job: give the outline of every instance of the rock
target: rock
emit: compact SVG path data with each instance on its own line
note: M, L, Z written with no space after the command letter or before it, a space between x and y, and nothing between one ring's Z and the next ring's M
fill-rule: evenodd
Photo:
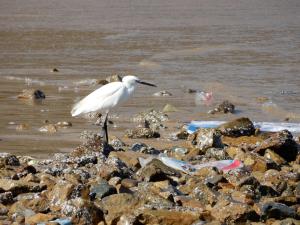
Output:
M116 187L116 185L120 184L122 179L120 177L116 176L117 177L113 177L109 179L108 184L112 186Z
M134 143L131 148L132 151L137 152L143 153L146 154L156 155L162 152L159 152L161 151L155 149L155 148L147 146L146 144L142 143Z
M176 107L170 104L166 104L163 109L162 112L166 113L171 112L177 112L178 110Z
M193 146L203 152L205 152L207 149L212 147L221 148L223 147L223 145L221 141L221 135L218 130L209 128L200 128L194 133L190 135L189 134L188 140Z
M121 160L117 157L115 157L112 155L110 155L105 162L104 162L99 165L97 165L97 172L103 179L108 180L112 177L118 176L119 177L124 178L132 176L132 170Z
M164 113L159 111L156 111L152 109L148 111L139 113L139 114L134 116L133 119L134 122L146 124L149 126L145 126L143 127L147 127L153 130L153 131L157 131L162 128L166 128L165 127L162 123L168 120L168 116Z
M280 219L289 218L287 217L293 218L296 216L296 212L294 208L288 207L287 205L280 203L271 202L267 202L265 203L256 205L255 210L256 208L257 213L264 219L273 218Z
M190 88L186 88L182 91L185 93L193 94L194 93L199 92L197 91L199 90Z
M75 187L75 185L67 181L61 180L59 180L53 188L51 192L48 194L48 198L50 201L51 206L53 210L58 210L64 202L70 199L71 198L71 194Z
M225 180L223 176L221 175L213 175L215 176L210 176L206 178L204 183L209 187L211 188L215 186L220 182L224 182Z
M179 131L174 133L174 135L176 138L177 139L186 140L187 139L189 135L187 131L185 130L187 129L182 129Z
M141 168L137 173L137 174L141 179L149 182L150 181L160 181L168 179L168 176L180 176L179 172L167 166L157 159L153 159L152 161L148 163L145 167Z
M12 155L8 154L5 158L5 164L11 166L20 166L20 162L18 158L14 155Z
M223 223L230 224L240 223L244 223L248 220L256 221L260 218L259 217L256 213L249 205L241 203L231 202L227 200L219 200L216 205L212 208L211 213L214 218Z
M239 118L221 125L217 128L221 131L222 135L229 136L237 137L242 136L246 136L253 135L255 132L255 128L252 122L247 118Z
M19 124L16 128L17 131L22 131L30 129L29 128L29 124L25 123L21 123L23 124Z
M235 111L235 106L233 104L226 100L227 101L223 101L222 103L212 110L211 109L208 113L210 114L221 113L234 113Z
M246 154L245 151L238 147L234 147L230 146L231 147L226 148L226 152L230 158L235 159L244 159Z
M222 140L223 144L232 147L246 147L250 146L250 147L258 145L265 139L262 135L253 135L251 136L244 136L236 137L222 136Z
M115 82L122 81L122 77L120 75L116 74L109 76L106 78L106 80L108 83L113 82Z
M142 158L148 158L148 156L146 154L138 152L132 151L128 151L124 152L118 151L120 152L111 152L109 156L110 157L114 157L118 158L124 162L128 167L139 168L140 168L139 160L140 156Z
M0 202L0 216L4 216L7 215L8 211L8 208L2 204Z
M126 137L135 139L136 138L156 138L160 137L160 134L158 132L154 131L153 130L149 128L137 127L138 128L130 129L129 129L125 131L125 135Z
M35 197L34 199L28 199L25 197L20 199L12 205L11 206L9 210L9 215L21 215L25 217L29 217L36 214L37 213L47 213L49 210L49 203L47 200L47 199L36 196Z
M46 214L41 213L37 213L37 214L27 217L25 217L25 224L36 224L44 222L47 222L56 218L56 215Z
M211 158L215 158L217 160L222 160L229 159L229 158L226 151L224 149L220 148L208 148L205 154L206 157Z
M52 124L48 124L46 125L45 125L39 128L39 131L42 132L49 133L53 133L57 132L57 128L56 125Z
M54 68L50 71L53 72L58 72L60 71L56 68Z
M29 174L36 174L37 171L36 171L35 167L34 167L30 165L25 165L27 166L22 166L22 167L17 169L16 172L17 172L13 177L13 179L19 179L28 175ZM27 181L29 181L28 179Z
M140 203L138 198L131 194L126 193L122 193L120 194L116 194L105 197L102 201L102 205L103 209L108 214L105 214L105 220L108 225L113 224L114 224L118 221L119 221L121 216L126 214L132 212L142 204L143 203Z
M181 211L173 209L172 210L164 209L152 210L154 209L144 209L138 216L138 220L140 223L147 224L155 224L176 225L189 225L196 221L200 218L202 214L196 211L187 210L183 211Z
M298 198L300 198L300 183L299 181L295 189L295 196Z
M113 186L109 185L107 181L105 180L101 180L95 184L92 185L90 189L90 195L93 199L96 198L101 199L112 194L116 194L117 193L115 188Z
M284 159L289 162L295 160L297 156L298 152L298 145L293 138L292 134L288 131L284 130L285 131L277 132L273 134L253 150L258 153L263 154L268 149L272 150Z
M204 181L203 177L197 175L197 176L189 178L184 184L179 186L178 189L182 194L187 195L188 195L194 199L201 202L202 204L207 205L215 204L216 203L218 198L218 194L217 192L213 190L205 184L204 185Z
M272 218L270 222L273 224L271 225L295 225L299 224L299 220L294 219L290 218L286 218L288 219L278 220L273 221L275 220L273 219Z
M153 96L160 97L172 96L172 93L169 92L165 90L163 90L158 92L157 92L153 94Z
M71 217L72 223L70 224L77 224L84 225L97 224L101 221L103 221L103 212L97 207L96 207L94 203L88 200L80 198L74 198L76 199L71 199L62 204L60 211L63 215L67 217Z
M149 186L151 187L149 189L153 194L158 195L164 199L168 200L172 202L174 202L174 197L178 195L179 191L176 189L171 185L169 180L165 180L163 181L159 181L152 183L154 184Z
M109 142L110 144L114 149L115 150L119 151L124 149L126 146L126 144L119 138L115 136L110 136L109 138Z
M91 199L90 198L90 194L89 196L90 192L89 189L87 185L79 184L77 184L73 189L70 195L71 200L72 199L79 198L79 197L85 200Z
M22 94L18 95L18 98L21 99L36 100L45 99L46 96L45 95L41 90L28 89L24 89Z
M96 83L101 85L105 85L109 83L107 80L100 79L99 81L98 79Z
M252 153L248 153L243 156L246 157L242 159L243 161L245 166L249 166L252 170L253 171L258 171L265 172L268 168L268 162L262 157L257 154Z
M255 98L256 102L260 103L264 103L269 101L271 100L267 97L263 96L260 96Z
M243 203L248 205L252 205L254 204L254 200L251 198L253 197L250 193L250 195L246 192L247 193L240 191L235 191L231 193L231 197L233 201Z
M274 162L278 165L286 164L286 161L279 155L273 151L269 149L268 148L265 152L264 157L265 158L268 160L270 160Z
M184 207L187 207L195 209L202 211L205 209L205 205L204 205L199 201L192 198L192 197L180 195L181 196L175 196L174 199L176 203Z
M121 184L117 184L116 187L117 192L118 194L122 193L126 193L133 194L134 192L130 190L130 189L125 187Z
M138 181L137 180L125 178L125 179L122 180L121 183L125 188L130 188L134 187L138 185Z
M58 122L54 125L57 127L62 128L71 127L72 125L72 123L67 121L61 121L59 122Z
M32 182L25 182L21 180L20 180L1 179L0 180L0 191L4 192L2 191L10 192L15 196L21 193L32 192L38 192L42 191L45 187L44 185L40 185Z
M0 193L0 203L6 205L6 204L10 204L13 203L14 199L13 201L13 196L12 192L3 192L5 193Z

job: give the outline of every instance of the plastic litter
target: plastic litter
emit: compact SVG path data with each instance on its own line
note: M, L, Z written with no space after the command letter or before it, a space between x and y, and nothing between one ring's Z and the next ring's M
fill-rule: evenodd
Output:
M176 170L179 170L185 173L189 174L193 174L198 170L207 167L215 167L224 172L228 172L228 171L236 169L241 168L244 166L242 162L238 160L225 160L215 161L199 164L194 165L187 162L168 157L164 154L159 154L157 157L153 156L146 158L148 159L140 158L139 157L139 161L142 167L143 167L149 163L152 159L157 158L167 166L172 168Z
M275 132L284 130L288 130L291 132L296 133L300 133L300 123L295 123L275 122L253 122L254 126L262 131ZM191 134L195 132L198 128L215 128L222 124L226 123L226 121L190 121L192 122L188 124L187 128L187 132Z
M49 222L54 222L59 224L62 225L72 225L72 223L70 219L57 219ZM39 223L36 225L46 225L46 223Z
M195 97L195 104L198 105L211 105L211 104L213 100L213 96L212 92L207 92L199 91L201 92L196 92Z

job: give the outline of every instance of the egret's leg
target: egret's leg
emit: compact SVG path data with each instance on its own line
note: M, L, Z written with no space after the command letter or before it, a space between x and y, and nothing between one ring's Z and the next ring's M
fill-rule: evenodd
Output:
M103 126L104 132L105 130L104 138L104 142L106 142L108 144L109 143L108 136L107 122L108 118L108 111L105 115Z

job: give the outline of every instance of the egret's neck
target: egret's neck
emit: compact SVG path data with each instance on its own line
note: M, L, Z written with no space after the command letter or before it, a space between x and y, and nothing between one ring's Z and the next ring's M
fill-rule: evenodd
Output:
M130 95L135 91L136 85L137 84L133 83L124 82L124 84L126 87L129 95Z

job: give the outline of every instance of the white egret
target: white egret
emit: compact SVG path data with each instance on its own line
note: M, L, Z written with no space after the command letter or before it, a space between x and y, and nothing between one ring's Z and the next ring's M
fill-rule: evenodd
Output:
M136 76L129 75L122 78L122 82L112 82L105 85L99 88L88 95L80 101L74 105L71 111L72 117L93 112L98 112L105 113L104 117L104 121L102 123L98 123L99 119L97 120L97 124L102 125L102 132L105 131L105 135L104 140L107 145L108 143L107 120L109 111L113 108L125 102L133 93L135 89L137 84L142 84L150 86L156 87L156 85L152 84L142 81Z

